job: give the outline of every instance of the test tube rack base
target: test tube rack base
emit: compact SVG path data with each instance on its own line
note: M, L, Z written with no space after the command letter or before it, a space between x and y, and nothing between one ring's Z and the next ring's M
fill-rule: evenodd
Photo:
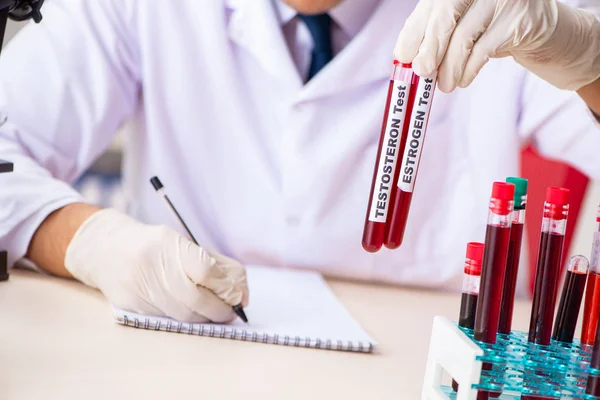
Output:
M497 399L508 400L520 399L522 395L554 399L570 399L593 400L600 398L585 394L587 379L590 374L600 377L600 370L590 369L591 346L582 346L578 340L568 344L553 341L549 347L528 343L527 333L514 331L509 335L498 335L497 343L492 345L474 341L471 331L461 328L454 322L444 317L436 316L434 320L422 394L422 400L477 400L478 389L502 394ZM441 385L444 370L459 384L458 392L454 392L452 388Z

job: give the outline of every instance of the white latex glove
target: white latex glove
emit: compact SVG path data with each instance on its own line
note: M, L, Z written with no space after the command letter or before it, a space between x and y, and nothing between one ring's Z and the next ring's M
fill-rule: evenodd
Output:
M66 269L77 279L90 286L100 289L113 306L141 314L170 317L182 321L223 323L232 321L236 316L231 307L240 304L246 306L248 302L248 292L245 269L239 262L221 255L207 252L169 227L143 224L113 209L105 209L95 213L86 220L77 231L68 247L65 259Z
M445 92L452 92L456 87L467 87L490 58L513 56L516 61L535 74L561 89L576 90L600 77L600 26L594 14L567 6L554 0L421 0L406 22L398 38L394 54L397 60L404 63L413 62L413 68L418 75L429 77L438 71L438 87Z

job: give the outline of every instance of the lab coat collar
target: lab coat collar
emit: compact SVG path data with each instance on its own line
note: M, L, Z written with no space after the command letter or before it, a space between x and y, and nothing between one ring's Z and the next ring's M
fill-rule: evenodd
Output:
M393 53L396 37L404 21L410 14L418 0L382 0L363 28L345 48L322 70L304 86L290 53L281 29L281 22L272 0L225 0L232 12L228 29L232 40L253 54L265 69L298 92L296 103L304 102L318 98L345 92L353 88L389 78L392 69Z
M232 11L229 22L228 30L230 38L236 43L254 55L263 68L277 78L294 89L298 90L302 88L303 82L295 65L282 32L277 13L271 0L226 0L227 7Z
M274 2L279 18L281 26L283 26L295 18L297 14L297 11L288 5L282 0L271 0Z
M381 0L344 0L339 5L332 9L329 13L332 18L349 37L353 38L360 32L381 2Z
M337 25L341 28L346 35L351 38L355 37L365 25L381 1L382 0L344 0L337 6L328 12ZM295 18L298 12L287 4L282 0L271 0L274 2L281 26L283 26Z
M364 27L344 49L310 81L303 87L297 99L298 103L322 97L345 92L357 87L380 81L388 80L392 71L393 61L393 51L397 35L405 20L413 10L417 0L382 0Z

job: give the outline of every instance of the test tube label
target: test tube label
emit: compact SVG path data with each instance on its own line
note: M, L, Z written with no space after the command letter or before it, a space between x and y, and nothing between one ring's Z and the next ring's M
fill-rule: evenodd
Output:
M600 254L600 232L594 232L591 257L590 264L590 271L596 272L596 273L600 272L599 270Z
M393 82L392 94L388 109L386 121L384 140L381 147L381 152L378 167L375 190L370 207L369 221L375 222L386 223L393 180L395 174L401 135L404 125L406 114L407 101L410 93L410 82L395 80Z
M470 275L465 274L464 278L463 279L462 289L462 293L469 294L478 295L480 291L480 276Z
M420 78L417 90L409 127L409 132L401 165L400 176L398 180L398 185L399 189L405 192L413 192L417 172L420 161L428 121L435 88L436 78Z

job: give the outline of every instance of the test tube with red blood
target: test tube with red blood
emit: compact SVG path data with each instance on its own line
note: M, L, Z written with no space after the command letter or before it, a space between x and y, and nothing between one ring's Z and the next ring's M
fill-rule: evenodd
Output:
M565 343L572 343L582 300L587 277L589 264L587 258L581 255L575 255L570 258L567 269L566 279L565 279L553 330L552 339L558 341Z
M587 286L585 296L582 328L581 337L581 343L587 345L593 345L595 340L598 321L598 317L600 313L600 207L599 205L596 218L597 225L594 234Z
M494 182L489 207L484 253L482 268L480 294L478 298L474 328L474 339L486 343L492 344L496 343L504 280L507 262L514 197L515 184L500 182ZM477 396L477 400L487 400L491 392L480 390ZM491 369L491 364L484 364L483 369Z
M550 187L547 191L544 207L540 241L535 279L534 292L529 334L529 342L544 345L550 344L560 270L561 260L569 206L568 201L569 189Z
M546 346L550 345L553 324L563 246L569 207L569 189L552 187L547 189L546 198L544 205L540 241L535 279L533 300L528 339L530 343ZM522 400L540 399L540 396L523 395ZM547 399L554 397L541 397Z
M479 293L481 269L485 244L476 242L469 242L467 246L462 287L462 293L458 326L472 330L474 327L477 302ZM453 380L451 385L455 391L458 391L458 383Z
M395 196L398 177L397 160L403 153L406 140L406 121L410 115L414 96L411 89L418 79L413 73L411 64L402 64L395 60L389 84L379 144L366 216L362 241L363 248L369 252L378 252L384 243L386 228L390 215L389 210Z
M386 232L385 246L390 249L396 249L402 244L419 167L434 93L436 84L436 78L428 78L418 77L410 120L407 130L406 143L403 154L398 161L399 176L397 182L397 193L392 204L391 213Z
M526 179L515 177L510 177L505 180L515 185L515 191L514 210L512 214L512 221L507 262L502 298L498 333L505 334L510 334L511 330L515 295L521 249L522 238L524 229L528 182Z

